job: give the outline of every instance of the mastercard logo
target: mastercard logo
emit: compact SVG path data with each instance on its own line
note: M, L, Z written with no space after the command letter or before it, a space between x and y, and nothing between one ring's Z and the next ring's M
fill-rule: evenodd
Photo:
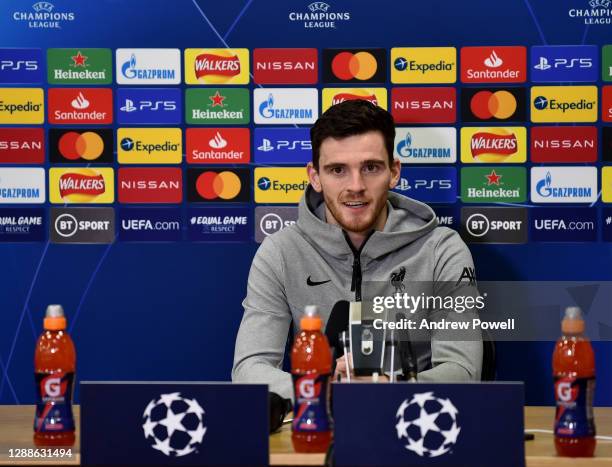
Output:
M101 156L104 150L104 142L101 136L94 132L89 131L84 133L72 132L67 132L60 137L58 144L59 151L64 158L71 160L77 160L80 158L91 161L95 160Z
M493 92L484 90L478 92L472 96L470 103L471 112L479 119L486 120L493 118L502 120L507 119L514 115L517 109L517 100L511 92L503 90Z
M200 174L196 181L196 189L198 193L203 199L210 200L220 199L225 200L230 200L236 198L239 194L242 188L242 184L240 178L234 173L227 170L222 172L204 172Z
M369 80L375 75L378 68L378 64L376 58L371 53L363 51L355 53L346 51L338 54L334 57L331 63L331 68L333 73L338 79L347 81L354 79L362 81Z

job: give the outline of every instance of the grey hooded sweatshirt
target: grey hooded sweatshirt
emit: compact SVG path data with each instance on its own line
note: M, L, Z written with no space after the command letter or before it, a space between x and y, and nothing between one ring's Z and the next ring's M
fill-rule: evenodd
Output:
M388 193L388 216L384 229L373 233L358 252L348 241L342 229L325 221L325 205L322 197L309 186L300 202L298 222L264 239L255 256L248 277L247 295L243 302L244 313L236 341L232 381L237 382L269 384L269 390L287 399L293 399L292 376L281 369L289 330L293 322L295 334L299 333L299 322L306 305L317 305L325 325L335 303L341 300L352 301L361 300L361 284L367 281L389 283L391 274L403 270L406 282L417 281L443 285L457 290L446 290L444 294L466 293L475 287L473 281L464 281L465 271L473 271L473 261L468 248L455 231L439 226L434 212L429 206L393 192ZM482 342L480 336L463 341L445 338L444 331L431 330L427 339L412 343L420 381L437 382L480 380L482 357ZM457 315L457 319L468 319L468 315Z

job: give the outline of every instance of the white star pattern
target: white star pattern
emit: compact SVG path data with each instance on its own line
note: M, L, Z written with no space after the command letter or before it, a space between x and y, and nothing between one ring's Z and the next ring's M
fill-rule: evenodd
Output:
M148 418L149 417L151 416L151 412L153 408L154 408L156 404L155 400L151 400L147 406L143 414L143 416Z
M169 456L172 449L169 444L170 443L170 439L169 437L164 440L165 441L160 441L159 439L155 439L156 443L152 446L153 448L162 452L166 455Z
M201 425L200 424L196 430L192 432L192 438L193 442L197 443L201 443L205 434L207 429Z
M184 427L181 422L186 413L174 414L170 408L168 411L166 418L160 421L159 424L166 426L168 433L168 438L170 438L174 432L174 431L179 430L184 430Z
M416 442L410 438L408 438L409 444L404 447L409 450L414 452L420 456L423 456L426 450L424 446L423 447L424 439L425 438L421 438L417 441Z
M143 426L144 434L145 438L149 437L150 436L155 437L153 430L153 429L157 424L157 422L152 422L148 416Z
M404 399L397 410L395 427L398 440L405 442L404 446L407 450L420 457L433 458L442 456L451 451L458 439L461 429L457 422L458 410L449 398L437 398L433 391L413 394L411 399ZM442 430L438 423L447 428L449 417L451 425L449 430ZM440 433L440 435L427 436L429 432ZM420 430L408 429L413 425ZM418 417L413 415L418 411ZM433 404L426 404L431 400Z
M189 399L185 398L183 401L187 403L189 407L186 413L193 413L197 414L200 418L204 415L205 411L203 409L195 399Z
M175 393L166 394L162 394L160 397L160 401L169 408L171 406L172 402L182 400L182 399L179 392L175 392Z
M419 418L411 422L415 425L420 427L422 439L428 431L433 431L438 432L440 431L435 421L439 414L438 413L428 414L422 407Z

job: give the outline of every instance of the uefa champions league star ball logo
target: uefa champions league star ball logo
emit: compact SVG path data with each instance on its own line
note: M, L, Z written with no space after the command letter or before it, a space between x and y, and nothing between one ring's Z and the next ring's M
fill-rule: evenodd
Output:
M457 424L457 410L450 400L435 397L433 392L413 394L412 399L403 401L396 414L397 422L395 427L399 441L407 441L404 447L422 457L437 457L448 453L456 442L461 429Z
M150 401L143 414L144 422L142 426L145 438L151 442L151 447L170 457L181 457L196 452L198 447L201 443L206 432L203 422L204 410L195 399L189 399L181 396L179 392L167 394L161 394L159 398Z

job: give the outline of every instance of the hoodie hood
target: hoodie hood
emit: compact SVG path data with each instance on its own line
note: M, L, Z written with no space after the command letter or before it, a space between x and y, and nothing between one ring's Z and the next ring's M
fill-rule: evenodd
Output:
M433 210L425 204L394 192L388 192L388 216L383 231L375 231L365 244L361 253L361 257L368 257L374 259L397 250L401 248L432 231L438 224L437 218ZM325 219L325 205L323 197L309 185L299 203L297 226L310 243L318 250L339 258L354 255L341 227L327 223Z

